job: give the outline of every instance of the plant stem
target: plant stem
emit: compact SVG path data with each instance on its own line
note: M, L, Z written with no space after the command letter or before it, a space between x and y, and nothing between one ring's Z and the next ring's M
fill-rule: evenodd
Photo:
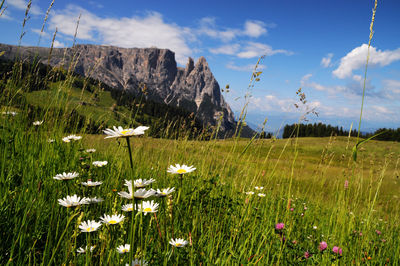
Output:
M129 137L127 137L125 138L127 143L129 155L131 168L133 171L133 164L132 153L130 144L130 140Z

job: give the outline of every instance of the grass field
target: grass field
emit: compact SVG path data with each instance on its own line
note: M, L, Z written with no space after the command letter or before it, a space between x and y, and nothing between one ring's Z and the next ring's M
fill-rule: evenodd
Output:
M107 264L116 265L126 263L134 257L152 265L265 264L289 264L300 263L323 264L357 264L369 261L374 264L395 263L399 257L398 243L399 207L396 203L399 192L398 179L399 143L369 141L361 149L357 163L353 162L351 149L356 140L343 137L251 141L247 139L203 141L155 139L147 137L131 138L133 169L131 167L125 139L104 139L104 136L82 134L82 139L66 143L61 140L67 135L60 124L45 121L39 126L32 126L23 112L16 115L2 115L1 124L1 226L1 263L18 265L37 264ZM145 215L141 212L123 212L122 206L133 201L119 196L118 192L127 191L124 180L140 179L156 179L147 189L176 188L170 197L151 197L159 205L158 212ZM105 214L125 214L124 221L116 225L103 225L96 231L88 233L80 231L79 226L83 221L100 219ZM82 197L101 197L104 202L67 208L59 204L58 200L76 194ZM197 169L184 176L180 185L179 175L167 173L168 167L177 163L192 165ZM79 177L63 181L52 179L60 172L79 172ZM184 248L174 247L168 243L173 238L182 238L190 242ZM127 243L134 247L131 253L119 254L116 247ZM89 180L104 182L99 187L85 187L80 183ZM94 251L84 254L78 253L77 248L95 245ZM107 166L94 167L91 162L108 160ZM337 253L333 252L334 245L342 249L342 254ZM327 250L320 251L320 245L327 242ZM96 153L85 153L88 148L96 148ZM274 228L284 222L284 229ZM255 186L264 188L256 191ZM49 138L56 140L50 144ZM255 192L252 196L245 192Z

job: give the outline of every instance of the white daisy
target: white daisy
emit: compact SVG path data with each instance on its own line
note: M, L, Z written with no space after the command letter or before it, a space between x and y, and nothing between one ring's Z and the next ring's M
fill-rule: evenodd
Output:
M57 174L57 175L53 177L53 179L58 180L67 180L72 179L79 176L79 173L75 172L70 172L68 173L64 172L61 174Z
M140 126L135 129L129 128L125 129L120 126L117 127L113 126L113 130L111 129L107 129L102 131L107 135L105 138L115 138L128 137L140 135L143 135L145 130L146 130L150 127L142 126Z
M85 151L88 153L92 153L96 152L96 149L86 149Z
M136 260L133 260L131 265L134 266L147 266L148 264L144 259L142 263L142 260L138 259L134 259ZM131 266L128 264L126 264L126 266Z
M157 197L164 197L170 194L175 191L175 190L174 186L173 188L171 188L167 187L169 188L161 189L163 190L157 189L156 194Z
M11 111L3 111L2 114L5 115L10 115L14 116L18 114L17 112Z
M131 212L135 209L133 209L133 204L126 204L122 206L122 211L129 212Z
M104 200L105 199L94 197L93 198L89 198L88 200L88 204L97 203L103 202Z
M183 247L187 245L188 243L189 242L185 240L180 238L176 238L178 239L172 239L168 242L172 245L176 247Z
M245 192L245 194L249 195L253 195L255 193L252 191L248 191L250 192Z
M104 216L100 218L101 221L106 224L112 225L117 224L123 221L125 217L124 215L118 214L112 215L112 216L104 214Z
M140 199L148 198L149 197L155 195L156 191L152 189L148 190L144 189L140 189L134 192L134 197Z
M34 121L33 124L34 126L38 126L43 124L44 121L43 120L41 121Z
M142 179L144 180L140 179L136 179L135 181L134 179L134 187L137 188L143 188L148 185L156 181L155 179L148 179L150 180Z
M97 181L93 182L89 179L87 182L81 182L82 185L90 187L97 186L101 185L102 183L101 181Z
M256 194L260 197L265 197L266 195L267 194L260 193Z
M140 212L144 212L144 216L145 215L148 213L154 213L158 211L159 204L158 203L154 203L154 201L145 201L140 204L137 204L137 207Z
M127 253L130 251L130 244L124 244L126 245L121 245L117 247L117 250L120 254Z
M189 173L197 169L192 166L182 165L176 164L175 166L171 165L169 167L167 171L168 172L174 174L184 174Z
M260 187L256 186L255 189L257 190L261 190L265 187Z
M108 162L106 161L94 161L92 164L97 167L102 167L108 164Z
M63 206L68 208L71 207L78 206L84 204L88 204L88 200L90 199L84 197L82 198L76 195L72 195L74 196L67 196L67 197L62 199L58 199L59 204Z
M48 139L47 142L52 143L56 141L53 139Z
M75 140L79 140L83 137L75 135L74 135L70 135L61 139L63 140L63 141L68 143L69 142L72 140L77 141Z
M140 189L134 192L134 195L133 193L132 182L127 180L125 180L125 186L127 186L129 192L122 191L117 193L120 195L120 196L129 199L133 199L133 195L136 198L141 199L149 197L154 195L155 193L155 191L151 189L149 190L144 189Z
M83 254L84 252L85 254L88 249L87 245L85 248L80 247L80 248L77 249L77 252ZM90 248L90 252L92 252L95 248L95 246L91 246Z
M87 220L89 221L85 221L80 224L79 227L81 230L81 232L92 232L97 230L101 225L101 223L94 220Z

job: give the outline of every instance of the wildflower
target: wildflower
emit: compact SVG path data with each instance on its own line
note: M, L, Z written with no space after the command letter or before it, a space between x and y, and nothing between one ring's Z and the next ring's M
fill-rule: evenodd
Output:
M139 211L142 212L144 212L145 216L148 213L154 213L158 211L159 204L158 203L154 203L154 201L145 201L141 203L143 204L138 204L137 206Z
M168 188L170 187L163 189L162 190L158 189L157 190L155 195L158 197L165 197L175 191L175 190L174 186L173 188Z
M90 187L97 186L101 185L102 183L101 181L97 181L93 182L89 179L87 182L81 182L82 185Z
M84 252L85 254L88 249L87 245L85 248L80 247L80 248L77 249L77 252L83 254ZM95 246L91 246L89 250L91 253L95 248Z
M106 161L94 161L92 164L97 167L102 167L108 164L108 162Z
M93 198L89 198L88 200L88 204L97 203L103 202L104 200L105 199L94 197Z
M132 182L126 180L125 184L128 188L129 193L124 191L118 192L118 194L122 197L129 199L131 199L134 197L140 199L146 198L154 195L155 193L155 191L151 189L152 190L140 189L138 190L133 193Z
M257 190L261 190L265 187L261 187L255 186L255 189Z
M320 242L319 246L319 250L322 251L324 251L327 247L327 243L325 241L321 241L323 242Z
M347 189L349 185L349 181L347 180L345 180L344 187L346 189Z
M245 192L245 194L249 195L253 195L255 193L252 191L248 191L250 192Z
M2 114L5 115L10 115L15 116L19 113L12 111L3 111Z
M53 179L60 180L67 180L72 179L79 176L80 175L76 172L72 172L68 173L63 172L62 174L57 174L57 175L53 177Z
M336 246L334 246L332 250L335 254L343 255L342 254L342 249Z
M130 244L124 244L126 245L121 245L117 247L117 249L118 253L122 254L127 253L130 251Z
M92 153L96 152L96 149L86 149L85 152L88 153Z
M168 172L174 174L179 174L181 175L189 173L197 169L192 166L182 165L176 164L175 166L171 165L169 167L167 171Z
M265 197L266 195L267 194L260 193L256 194L260 197Z
M149 185L157 180L153 179L148 179L150 180L145 179L141 180L143 179L138 179L133 181L134 183L134 187L137 188L143 188L148 185ZM132 182L130 181L124 180L127 182Z
M56 141L53 139L48 139L47 141L48 143L52 143Z
M89 221L85 221L80 224L79 227L81 230L81 232L92 232L97 230L101 225L101 223L94 220L87 220Z
M123 221L125 217L124 215L113 215L111 216L104 214L104 216L99 219L104 223L111 225L113 225L119 223Z
M284 229L284 225L285 227L284 223L278 223L275 225L275 229L277 230L281 230Z
M313 226L313 229L316 230L317 230L317 226Z
M75 135L74 135L70 135L61 139L63 140L63 141L67 143L68 143L72 140L77 141L75 140L79 140L83 137Z
M133 204L126 204L122 206L122 211L128 212L132 212L134 209Z
M113 130L111 129L107 129L102 131L107 135L105 138L115 138L128 137L140 135L143 135L145 130L146 130L150 127L142 126L140 126L135 129L130 128L126 129L124 129L120 126L117 127L113 126Z
M67 196L67 197L62 199L58 199L59 204L63 206L68 208L71 207L79 206L84 204L88 204L88 200L90 199L84 197L82 198L76 195L72 195L74 196Z
M178 239L172 239L168 242L172 245L176 247L183 247L187 245L188 243L189 242L185 240L180 238L176 238Z
M34 126L38 126L42 125L44 121L43 120L41 121L34 121L33 124Z
M131 265L134 266L146 266L149 264L144 260L136 259L134 260L133 260ZM126 266L131 266L128 264L126 264Z
M311 257L311 255L307 250L304 254L304 257L307 259Z
M290 208L290 211L293 212L294 210L294 208Z
M376 229L376 233L379 235L381 235L381 231L377 230Z

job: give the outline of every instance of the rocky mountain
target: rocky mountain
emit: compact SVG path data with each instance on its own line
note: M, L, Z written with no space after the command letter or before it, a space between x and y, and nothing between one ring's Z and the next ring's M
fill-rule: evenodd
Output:
M77 45L73 48L54 48L50 54L50 48L36 47L22 47L0 44L0 50L5 52L3 56L7 59L14 59L18 53L24 59L36 57L43 63L53 66L61 66L67 69L71 67L75 72L101 81L113 88L123 90L136 96L142 95L142 89L145 84L147 88L146 99L182 108L195 114L205 125L216 126L222 115L221 132L226 133L232 132L236 125L232 111L221 94L219 85L212 73L204 57L200 57L196 63L190 57L185 68L178 67L175 58L175 53L167 49L149 48L123 48L110 46L90 45Z

